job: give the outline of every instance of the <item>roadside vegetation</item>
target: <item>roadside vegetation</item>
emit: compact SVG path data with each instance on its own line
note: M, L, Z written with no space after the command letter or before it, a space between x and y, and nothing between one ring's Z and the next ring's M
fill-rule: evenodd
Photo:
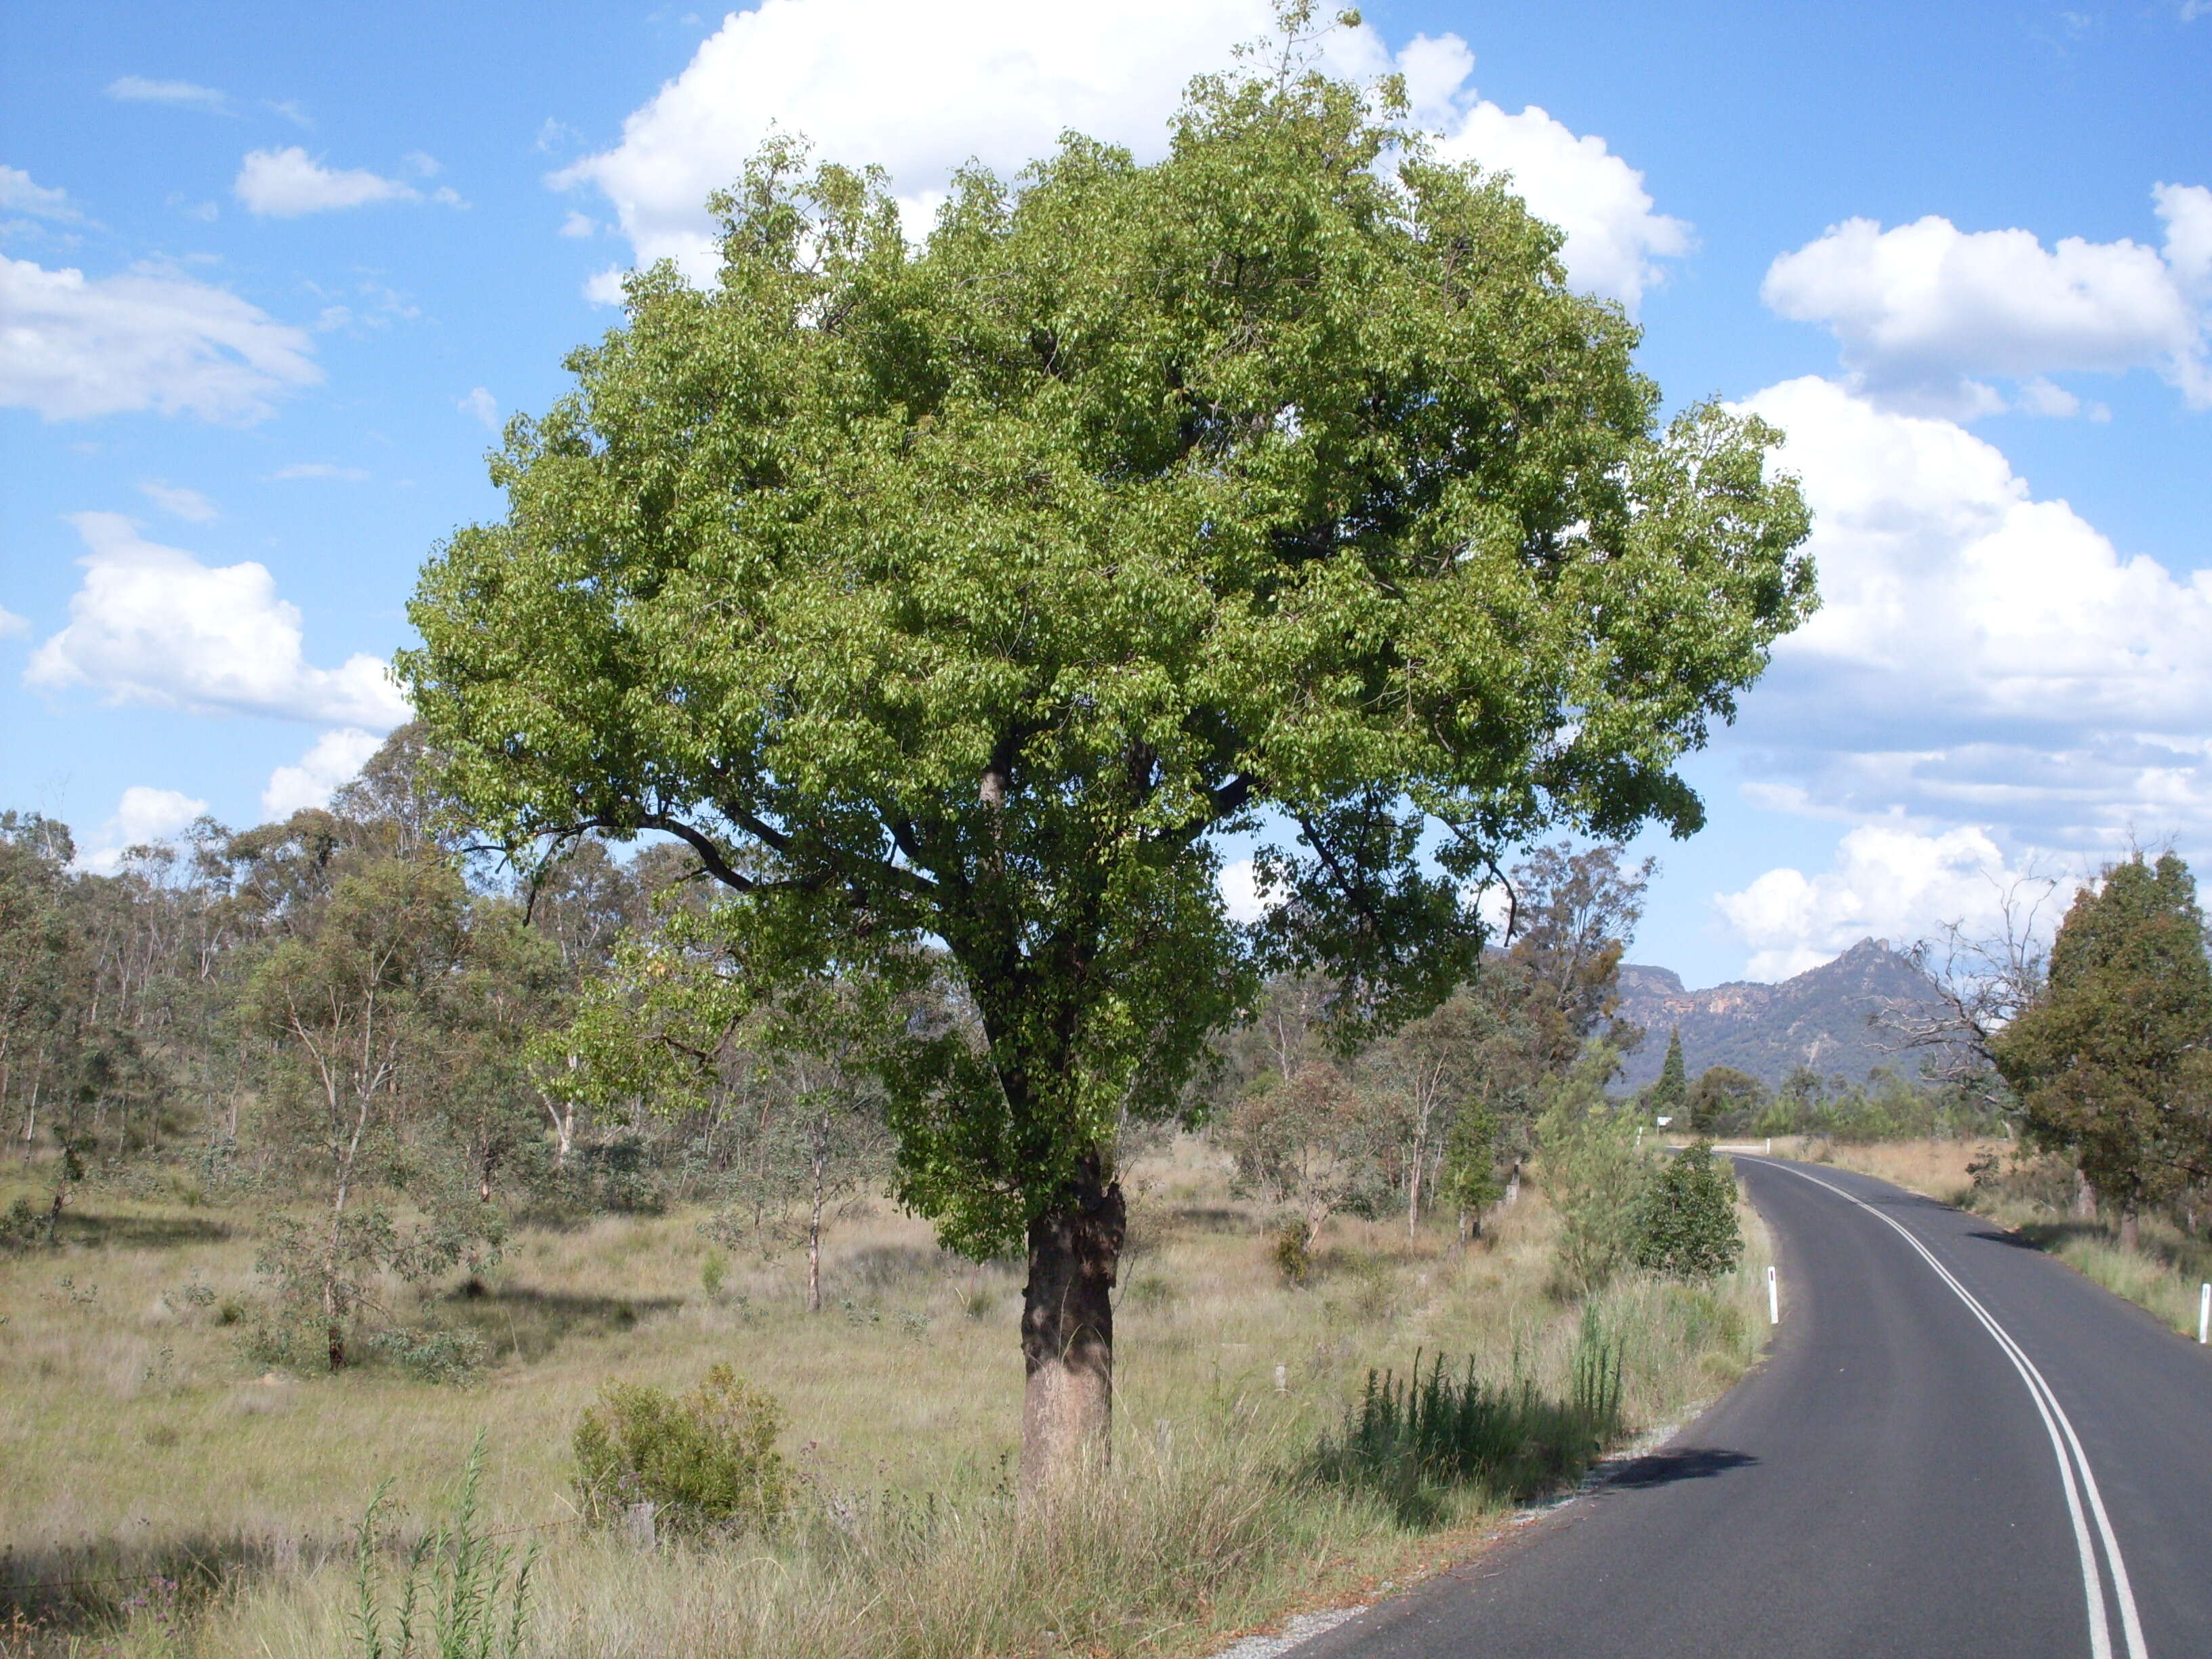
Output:
M1624 1033L1609 1018L1647 872L1608 847L1543 849L1516 868L1516 928L1435 1013L1346 1044L1313 977L1278 975L1212 1048L1174 1125L1124 1127L1118 1172L1128 1207L1111 1309L1125 1340L1111 1459L1077 1491L1025 1498L1018 1474L1022 1374L1005 1341L1022 1308L1023 1257L956 1254L892 1195L885 1096L837 1048L797 1040L782 1006L711 1026L680 1070L638 1065L627 1097L574 1087L570 1053L620 1053L592 998L683 940L700 915L681 855L656 851L619 864L591 843L518 894L430 829L438 797L419 734L404 731L325 811L136 854L112 877L72 869L67 827L30 816L0 824L12 983L0 1249L0 1609L11 1652L223 1655L507 1651L542 1655L1198 1653L1221 1637L1464 1554L1505 1509L1575 1480L1597 1455L1713 1398L1757 1355L1764 1239L1718 1170L1663 1170L1607 1085ZM958 1030L957 1000L908 1005Z
M1751 1362L1764 1335L1758 1231L1740 1271L1699 1280L1625 1269L1587 1297L1559 1293L1559 1220L1533 1180L1465 1246L1445 1222L1408 1237L1401 1216L1332 1218L1300 1283L1274 1261L1271 1205L1239 1194L1233 1158L1201 1137L1178 1136L1133 1165L1135 1240L1116 1313L1131 1335L1111 1475L1040 1528L1019 1528L1012 1464L1021 1377L1002 1353L1020 1269L945 1255L923 1225L874 1200L842 1224L823 1268L823 1312L809 1314L804 1249L726 1249L702 1231L699 1206L517 1230L500 1262L479 1275L373 1287L415 1329L475 1337L486 1357L467 1374L438 1381L376 1349L345 1369L264 1370L246 1332L265 1286L254 1267L257 1205L139 1200L96 1181L63 1242L0 1263L0 1415L10 1475L0 1500L9 1583L14 1607L47 1635L22 1651L314 1655L359 1652L357 1524L381 1486L373 1565L387 1638L410 1550L450 1515L473 1437L485 1435L475 1528L495 1547L535 1548L520 1652L563 1655L1200 1653L1214 1638L1362 1590L1468 1547L1489 1516L1576 1476L1602 1448L1717 1395ZM781 1498L767 1511L734 1504L732 1525L658 1525L648 1547L619 1524L591 1525L575 1431L615 1388L687 1396L718 1364L780 1409ZM1441 1358L1454 1385L1472 1376L1491 1396L1488 1448L1401 1443L1358 1416L1370 1387L1398 1388Z

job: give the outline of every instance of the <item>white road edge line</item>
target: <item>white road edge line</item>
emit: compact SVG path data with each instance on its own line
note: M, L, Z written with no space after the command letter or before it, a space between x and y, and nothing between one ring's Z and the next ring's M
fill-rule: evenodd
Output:
M2126 1567L2087 1457L2055 1393L2016 1341L1910 1230L1844 1188L1790 1165L1760 1157L1756 1160L1832 1192L1891 1227L1917 1251L1992 1335L2026 1382L2053 1444L2081 1557L2089 1621L2093 1659L2110 1659L2112 1650L2107 1615L2095 1559L2075 1483L2075 1464L2110 1566L2130 1659L2148 1659Z

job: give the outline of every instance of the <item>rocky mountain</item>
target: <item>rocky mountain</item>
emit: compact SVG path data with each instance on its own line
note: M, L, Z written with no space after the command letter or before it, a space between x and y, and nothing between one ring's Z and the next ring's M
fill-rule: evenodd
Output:
M1856 1085L1872 1067L1886 1064L1904 1073L1917 1072L1923 1054L1890 1049L1893 1037L1869 1025L1868 1015L1892 1000L1930 1003L1934 987L1921 972L1883 940L1867 939L1826 963L1777 984L1737 981L1699 990L1686 989L1677 974L1663 968L1624 963L1620 970L1622 999L1618 1018L1645 1029L1645 1041L1624 1067L1625 1084L1638 1089L1656 1079L1663 1062L1670 1027L1680 1028L1686 1070L1692 1081L1711 1066L1727 1065L1777 1086L1798 1064Z

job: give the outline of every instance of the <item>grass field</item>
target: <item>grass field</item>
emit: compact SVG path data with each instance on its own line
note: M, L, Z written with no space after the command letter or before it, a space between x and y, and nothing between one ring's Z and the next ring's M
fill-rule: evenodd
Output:
M396 1313L479 1331L495 1358L476 1383L432 1385L373 1364L334 1377L268 1372L240 1343L257 1297L252 1213L85 1195L61 1248L0 1260L0 1529L7 1585L102 1581L14 1595L42 1632L0 1636L0 1651L323 1655L350 1652L349 1534L382 1480L417 1530L435 1513L479 1428L488 1435L487 1525L544 1547L526 1650L538 1655L1199 1653L1228 1633L1466 1548L1502 1500L1472 1493L1446 1513L1414 1520L1377 1498L1295 1478L1374 1366L1407 1367L1418 1350L1474 1357L1481 1375L1562 1393L1584 1312L1550 1290L1551 1219L1536 1196L1498 1214L1475 1248L1391 1224L1333 1222L1312 1280L1289 1286L1269 1261L1262 1212L1229 1196L1226 1165L1206 1142L1186 1137L1133 1172L1133 1229L1118 1305L1116 1457L1091 1500L1018 1528L1008 1483L1019 1411L1018 1266L970 1264L938 1252L926 1227L882 1206L832 1234L823 1313L805 1312L801 1262L716 1251L690 1214L599 1219L570 1231L525 1231L495 1270L417 1299L404 1285L385 1287ZM641 1552L575 1524L569 1440L579 1416L611 1378L684 1389L724 1362L787 1407L783 1448L800 1485L797 1519L768 1540ZM1754 1224L1745 1269L1708 1290L1632 1278L1601 1296L1594 1317L1619 1352L1630 1426L1666 1422L1724 1389L1756 1357L1765 1245Z

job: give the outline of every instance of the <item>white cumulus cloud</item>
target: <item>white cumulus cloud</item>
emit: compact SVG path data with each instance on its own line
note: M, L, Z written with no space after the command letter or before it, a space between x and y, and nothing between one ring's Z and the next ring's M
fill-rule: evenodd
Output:
M1771 802L1863 818L1901 810L1920 824L1996 824L2023 844L2109 853L2134 836L2212 842L2212 569L2179 573L2145 556L2127 556L2063 501L2039 499L2000 451L1952 421L1895 413L1834 382L1807 378L1766 389L1747 404L1789 433L1781 464L1800 474L1816 519L1810 549L1818 563L1823 608L1776 648L1773 669L1749 699L1733 746L1758 756L1753 768L1783 789Z
M1438 149L1447 159L1474 161L1488 171L1510 171L1516 188L1536 215L1557 225L1566 235L1560 256L1576 286L1620 301L1633 315L1646 291L1663 278L1660 259L1686 255L1692 244L1688 224L1657 211L1641 173L1609 150L1602 137L1577 134L1537 106L1512 114L1468 90L1474 59L1462 42L1449 35L1441 40L1417 39L1397 59L1419 117L1443 134Z
M249 151L234 183L234 193L249 211L258 216L290 218L314 212L349 209L382 202L420 200L419 192L406 184L362 169L331 169L295 145L281 149Z
M0 639L12 638L29 634L30 624L27 619L0 606Z
M1898 949L1933 935L1948 922L1963 922L1971 935L1987 936L1998 931L2005 896L2030 873L2014 866L1984 826L1962 826L1932 835L1899 826L1865 825L1844 836L1829 869L1809 875L1791 866L1769 870L1739 891L1717 895L1714 902L1729 930L1751 950L1747 976L1767 981L1786 978L1826 962L1868 936L1881 938Z
M336 790L354 778L383 741L378 734L358 727L343 727L322 733L297 763L275 768L259 799L264 821L281 822L298 811L326 805Z
M1991 379L2021 383L2020 403L2034 413L2072 412L2055 405L2069 397L2045 380L2050 374L2154 368L2181 389L2192 405L2212 405L2208 343L2212 328L2212 190L2161 184L2153 196L2166 234L2163 250L2130 240L2100 244L2070 236L2049 247L2024 228L1967 232L1934 215L1887 230L1873 220L1852 219L1771 264L1761 296L1779 315L1828 326L1840 343L1844 364L1865 390L1892 407L1965 418L2008 406Z
M1037 6L1021 0L955 0L925 7L898 0L764 0L752 9L730 14L680 74L625 121L622 143L555 173L556 185L596 185L608 198L641 264L671 258L695 281L712 276L716 257L704 201L732 182L773 125L806 137L827 160L884 165L899 192L910 231L923 231L954 170L973 158L1006 175L1053 149L1068 128L1158 157L1189 77L1228 65L1231 47L1268 33L1274 21L1270 0L1125 0L1114 6ZM1566 231L1565 263L1576 283L1634 306L1657 275L1654 260L1686 251L1687 228L1656 212L1638 174L1598 139L1574 134L1539 108L1512 114L1477 99L1467 83L1474 59L1457 38L1418 39L1395 57L1371 27L1332 33L1322 47L1330 70L1362 77L1401 70L1422 119L1436 126L1450 156L1511 169L1531 208ZM598 273L586 290L596 301L620 298L617 273Z
M323 379L305 331L276 322L245 299L164 268L143 265L107 278L89 279L76 268L48 270L31 262L0 257L0 404L33 409L51 421L149 409L225 422L250 422L270 414L276 397Z
M488 429L495 433L500 430L498 404L486 388L478 386L457 402L457 409L477 420Z
M257 562L211 568L182 550L144 540L133 521L116 513L85 513L72 519L87 547L82 584L70 603L70 623L36 648L24 673L26 684L49 689L89 687L112 704L142 703L204 712L234 712L387 731L408 719L408 705L378 658L359 653L335 669L315 668L305 660L300 611L277 596L272 574Z
M96 874L114 874L129 848L162 842L178 835L207 811L208 803L175 790L132 785L123 791L116 811L91 837L92 847L77 856L75 867Z

